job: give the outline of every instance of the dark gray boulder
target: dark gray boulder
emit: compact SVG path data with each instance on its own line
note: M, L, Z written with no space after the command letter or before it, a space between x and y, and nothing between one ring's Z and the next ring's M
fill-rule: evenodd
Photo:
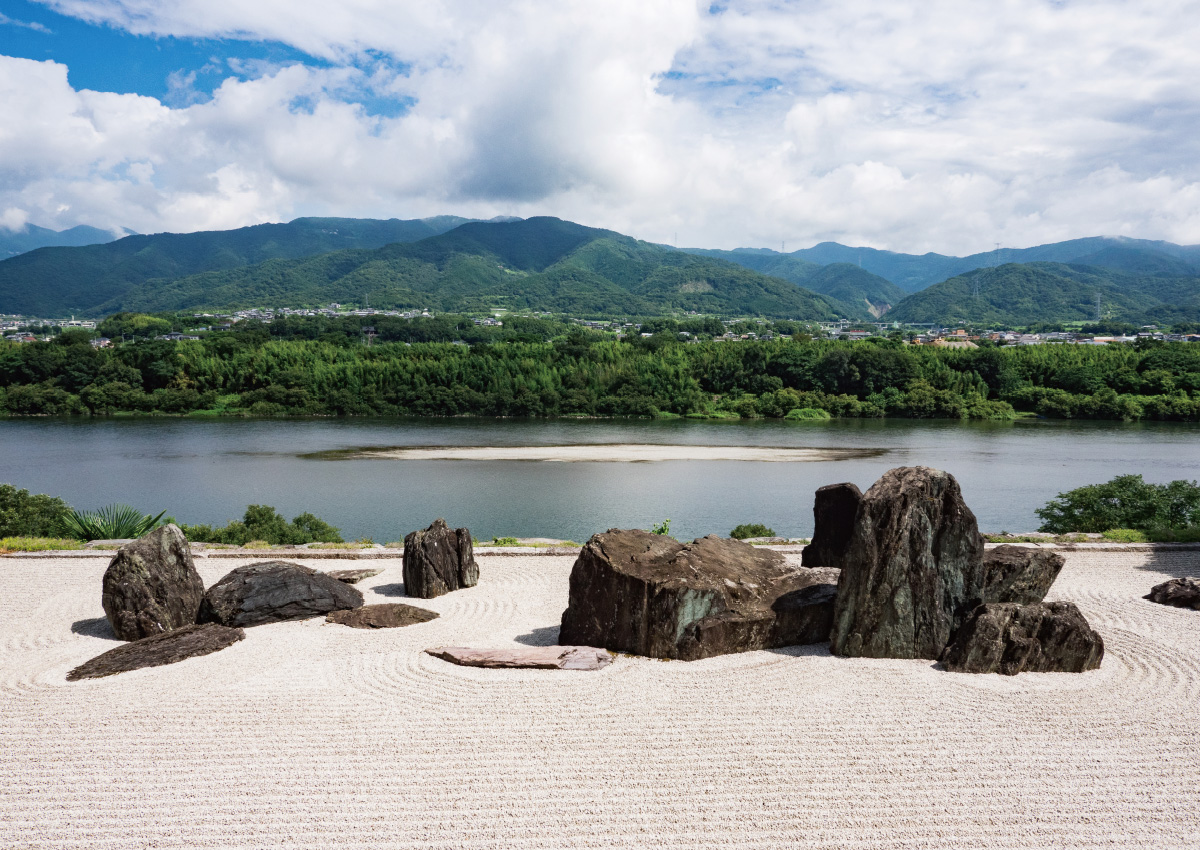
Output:
M1155 586L1145 598L1156 603L1177 607L1200 610L1200 580L1193 578L1176 578Z
M854 483L841 483L821 487L815 492L814 509L815 528L812 539L802 552L802 565L808 567L828 567L840 569L854 531L856 514L862 498L861 490Z
M111 561L102 579L102 607L115 635L122 640L134 641L195 623L204 590L203 582L195 568L186 538L176 525L169 524L154 530L143 537L121 547Z
M563 614L559 639L564 644L592 646L653 657L689 660L795 643L798 636L827 640L827 630L813 625L823 601L819 594L804 600L793 599L781 604L783 620L773 606L784 595L817 584L830 585L831 571L790 567L782 555L735 540L708 536L687 544L640 530L613 530L593 536L584 546L571 571L568 607Z
M986 551L984 557L984 601L990 603L1013 603L1026 605L1042 602L1064 565L1064 559L1057 553L1049 550L1009 545L1004 545Z
M229 628L215 624L192 624L167 632L157 634L116 647L71 670L66 677L69 681L107 676L142 668L167 665L190 658L214 653L243 639L245 634L241 628Z
M439 617L438 613L421 608L400 603L382 603L329 612L326 618L327 622L363 629L396 628L430 621Z
M821 643L828 641L833 622L837 590L836 577L834 580L815 584L785 593L771 604L776 616L770 640L770 646L775 647Z
M969 612L983 600L983 541L973 514L964 502L957 480L946 472L926 467L901 467L886 472L863 496L839 579L831 643L833 653L842 656L937 659Z
M361 607L364 598L357 589L323 573L292 563L273 561L257 563L237 568L223 577L204 594L198 617L200 622L212 622L235 627L249 627L267 623L323 616L331 611Z
M946 649L940 661L952 672L1017 674L1023 672L1082 672L1100 667L1104 652L1103 639L1088 624L1075 605L1069 601L1025 605L997 603L979 606L958 631L953 642Z
M473 556L473 545L470 531L466 528L450 529L444 520L440 518L424 530L412 532L405 537L403 555L403 574L406 593L410 596L421 598L433 598L458 589L476 586L480 570Z

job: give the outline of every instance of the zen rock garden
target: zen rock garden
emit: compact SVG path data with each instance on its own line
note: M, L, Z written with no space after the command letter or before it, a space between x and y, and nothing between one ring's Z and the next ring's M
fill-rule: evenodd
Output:
M962 673L1083 672L1100 667L1105 644L1072 602L1044 600L1065 562L1047 549L1005 546L988 550L953 475L923 466L889 470L865 494L852 484L826 485L814 494L815 533L797 565L779 552L712 535L686 543L640 530L610 530L588 539L572 568L557 646L501 648L435 647L425 652L454 664L490 668L598 670L612 663L614 653L690 661L731 653L827 642L834 656L928 660ZM72 670L68 679L93 678L216 652L244 639L245 629L285 621L325 616L326 622L366 630L412 626L438 618L438 613L402 603L367 605L354 583L379 574L377 568L324 572L274 560L237 567L205 590L181 530L169 524L118 550L102 581L102 605L116 637L129 642ZM470 531L438 521L405 537L402 569L409 597L432 598L475 586L480 578ZM1200 611L1200 581L1176 578L1152 589L1147 600Z

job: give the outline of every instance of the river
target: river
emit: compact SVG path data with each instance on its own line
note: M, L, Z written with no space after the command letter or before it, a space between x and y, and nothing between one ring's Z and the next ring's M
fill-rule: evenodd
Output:
M824 484L851 481L865 489L889 467L921 464L953 472L984 531L1030 531L1039 525L1034 510L1062 491L1129 473L1142 473L1150 482L1200 478L1200 426L1176 423L1129 424L1027 420L1004 423L886 420L797 423L779 421L445 420L236 420L136 419L91 421L0 420L0 482L54 495L83 510L121 501L153 514L163 509L183 522L223 523L241 516L246 504L271 504L288 518L307 510L339 527L345 537L392 541L440 516L486 540L497 536L543 536L580 540L609 527L648 527L669 517L671 534L683 540L709 533L727 534L739 522L762 522L786 537L811 535L813 491Z

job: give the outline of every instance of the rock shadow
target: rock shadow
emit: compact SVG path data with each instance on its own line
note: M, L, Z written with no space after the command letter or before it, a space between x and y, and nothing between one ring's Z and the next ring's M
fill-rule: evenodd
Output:
M111 626L105 617L80 620L73 623L70 628L72 633L118 642L120 641L113 631Z
M777 654L795 657L832 657L829 641L824 642L819 643L767 648L765 651Z
M406 597L408 596L404 582L395 582L368 588L373 592L386 597Z
M552 646L557 644L559 639L560 625L536 628L525 634L519 635L513 639L518 643L530 646Z

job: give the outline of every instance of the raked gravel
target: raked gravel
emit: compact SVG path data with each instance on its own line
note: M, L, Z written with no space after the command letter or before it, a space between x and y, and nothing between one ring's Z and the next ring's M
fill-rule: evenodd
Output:
M1172 577L1200 574L1200 552L1072 552L1050 598L1074 600L1108 644L1102 668L1085 674L1026 674L1013 678L945 673L930 662L833 658L825 646L749 653L688 663L624 657L598 672L476 669L456 666L422 652L439 645L486 647L555 643L572 557L480 557L480 585L418 604L441 613L438 620L398 629L363 631L315 620L252 627L244 641L216 654L102 679L67 683L67 671L114 645L99 606L104 559L0 559L0 848L552 848L585 847L678 848L1200 847L1200 612L1168 608L1141 599L1151 586ZM372 560L383 573L360 584L368 603L404 601L400 560ZM243 561L196 561L207 585Z

